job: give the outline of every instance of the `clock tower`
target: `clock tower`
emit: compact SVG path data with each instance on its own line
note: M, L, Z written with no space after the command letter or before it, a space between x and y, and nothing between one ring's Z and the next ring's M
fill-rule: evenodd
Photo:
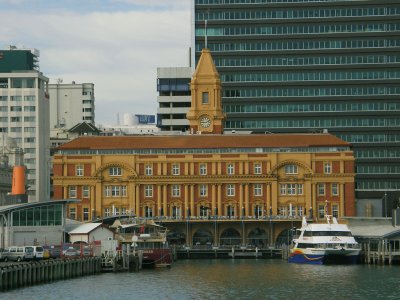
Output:
M187 114L187 118L192 132L199 132L207 134L223 134L223 124L226 117L222 110L221 91L221 82L209 49L203 49L195 71L192 77L191 84L191 107Z

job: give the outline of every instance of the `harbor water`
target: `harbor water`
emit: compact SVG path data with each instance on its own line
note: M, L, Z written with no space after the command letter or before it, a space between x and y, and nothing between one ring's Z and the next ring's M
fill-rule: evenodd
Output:
M152 299L398 299L400 294L399 276L400 272L400 266L376 265L314 265L290 264L283 260L277 259L229 259L217 260L181 260L175 263L171 268L163 269L146 269L136 273L109 273L61 281L13 290L8 292L0 293L0 299L123 299L139 299L143 300Z

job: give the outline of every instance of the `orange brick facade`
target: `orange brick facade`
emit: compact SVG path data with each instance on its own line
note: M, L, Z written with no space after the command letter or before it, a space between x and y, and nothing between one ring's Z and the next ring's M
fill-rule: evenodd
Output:
M314 218L321 219L325 213L341 216L355 216L354 189L354 158L348 150L333 154L328 152L324 153L291 152L262 154L245 152L228 154L211 153L207 154L151 155L129 154L124 155L108 154L84 156L80 154L76 158L70 154L64 156L59 154L54 157L54 199L74 198L82 199L81 205L71 204L69 208L69 216L85 221L95 218L124 213L130 213L143 217L160 216L177 218L191 216L239 216L255 217L264 216L269 214L294 217L308 216L312 212ZM77 174L77 166L83 166L83 173Z

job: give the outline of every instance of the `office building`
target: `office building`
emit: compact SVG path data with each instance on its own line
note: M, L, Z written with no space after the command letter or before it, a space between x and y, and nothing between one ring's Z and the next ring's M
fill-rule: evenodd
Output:
M27 169L27 193L29 202L42 201L50 199L50 165L49 142L49 108L48 79L39 72L34 70L16 71L4 73L0 68L0 134L5 133L14 140L17 146L23 150L24 154L24 164Z
M191 98L190 97L190 83L192 75L192 69L189 67L172 67L168 68L157 68L157 87L158 95L157 99L159 106L157 110L157 127L159 127L161 131L185 131L189 129L189 123L186 117L186 114L190 107Z
M356 160L356 184L357 214L361 216L388 216L400 195L400 2L396 0L362 0L358 1L332 0L194 0L193 11L193 58L196 62L206 42L213 55L223 86L223 108L227 115L225 129L238 131L249 130L255 132L278 133L321 132L325 130L353 144Z
M64 128L69 129L78 124L83 122L95 124L95 108L94 83L80 83L73 82L69 84L64 84L60 79L59 82L55 84L49 84L50 106L50 128Z

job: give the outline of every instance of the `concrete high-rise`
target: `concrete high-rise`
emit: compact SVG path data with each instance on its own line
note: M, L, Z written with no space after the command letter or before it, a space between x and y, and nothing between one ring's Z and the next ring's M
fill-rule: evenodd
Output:
M48 79L38 71L34 70L17 71L4 73L0 70L0 135L3 131L16 142L17 146L23 149L24 155L24 164L27 169L27 182L28 187L27 192L29 202L41 201L50 199L50 165L49 142L49 108Z
M83 122L95 124L95 108L94 83L78 83L74 82L67 84L60 82L55 84L49 84L50 106L50 128L64 128L69 129L78 124Z
M223 108L227 114L226 129L273 133L323 131L324 129L353 144L356 158L356 184L357 214L363 216L390 216L390 208L399 200L400 192L400 2L396 0L362 0L358 1L340 0L193 0L193 49L196 63L206 42L213 55L223 88Z

